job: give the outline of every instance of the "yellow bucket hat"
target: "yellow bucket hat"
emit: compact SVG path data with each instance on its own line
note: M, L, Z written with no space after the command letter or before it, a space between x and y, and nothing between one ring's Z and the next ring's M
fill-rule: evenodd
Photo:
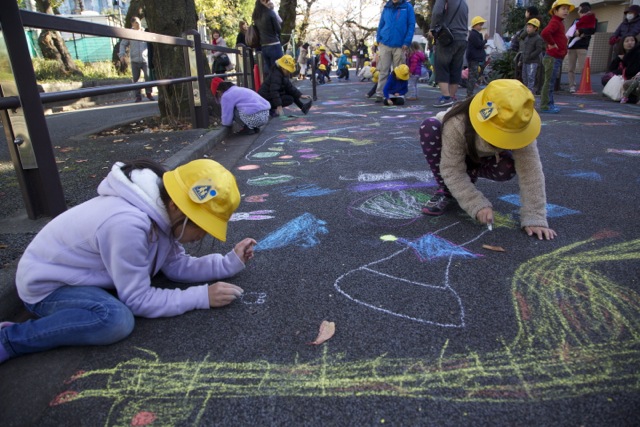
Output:
M550 9L549 10L549 15L553 15L554 10L559 7L565 5L569 6L569 12L572 12L575 8L571 1L567 0L557 0L555 1L554 1Z
M182 212L193 222L209 234L222 241L226 241L227 224L232 214L237 208L240 202L240 194L234 176L220 164L210 159L197 159L163 174L163 183L171 199Z
M324 64L320 64L318 67L319 70L326 70L326 66Z
M540 26L540 21L536 18L532 18L526 23L535 26L537 28L541 27Z
M473 27L478 24L487 22L486 19L485 19L480 16L476 16L472 19L471 23L471 27Z
M350 55L352 53L347 49L346 49L342 52L346 55Z
M296 65L294 60L292 56L288 55L284 55L275 61L277 65L291 73L295 72L295 69Z
M394 69L394 72L397 78L401 80L408 80L410 75L409 67L405 64L401 64Z
M534 141L541 131L541 119L534 107L535 103L535 98L529 89L516 79L499 79L491 82L472 99L469 108L470 121L475 131L486 141L496 147L509 150L522 148Z

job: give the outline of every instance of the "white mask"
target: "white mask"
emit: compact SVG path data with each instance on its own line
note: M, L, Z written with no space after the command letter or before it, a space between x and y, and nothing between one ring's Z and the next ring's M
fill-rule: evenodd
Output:
M635 16L635 14L631 13L627 13L626 15L626 19L629 21L631 21Z

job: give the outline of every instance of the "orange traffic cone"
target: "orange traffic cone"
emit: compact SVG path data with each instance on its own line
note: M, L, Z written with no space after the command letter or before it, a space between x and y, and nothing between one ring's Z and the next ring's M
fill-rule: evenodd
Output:
M584 65L581 76L581 80L579 89L576 94L586 95L590 94L594 94L591 87L591 78L590 61L590 57L587 56Z

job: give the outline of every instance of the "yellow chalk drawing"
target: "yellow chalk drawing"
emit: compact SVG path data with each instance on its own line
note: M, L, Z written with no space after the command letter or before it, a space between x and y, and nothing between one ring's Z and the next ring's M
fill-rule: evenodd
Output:
M210 360L208 356L201 361L163 362L157 354L141 349L147 356L122 362L112 368L78 373L69 381L81 391L64 393L58 404L90 398L105 398L114 401L104 425L130 425L132 419L142 413L153 413L162 425L199 425L211 399L285 396L308 397L344 397L391 396L405 398L425 398L463 402L543 401L568 398L604 392L640 392L640 296L630 289L618 285L596 270L596 263L636 261L640 258L640 239L598 248L600 239L594 238L564 247L526 262L517 269L512 280L513 307L517 314L518 332L512 342L502 341L497 350L487 353L448 354L448 339L438 355L421 358L391 358L384 355L368 360L351 361L343 354L330 354L328 345L323 345L322 354L316 361L301 364L297 358L291 363L272 363L265 360L239 363ZM83 381L94 383L103 376L104 388L82 390Z

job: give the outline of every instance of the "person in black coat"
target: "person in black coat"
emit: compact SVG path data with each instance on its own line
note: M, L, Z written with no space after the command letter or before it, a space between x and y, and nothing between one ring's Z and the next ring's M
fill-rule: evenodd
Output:
M276 117L283 114L283 108L292 104L297 105L305 115L311 107L312 101L310 97L301 93L292 83L290 79L291 73L295 72L295 60L289 55L285 55L276 60L269 73L257 92L270 103L271 107L269 112L271 117Z

